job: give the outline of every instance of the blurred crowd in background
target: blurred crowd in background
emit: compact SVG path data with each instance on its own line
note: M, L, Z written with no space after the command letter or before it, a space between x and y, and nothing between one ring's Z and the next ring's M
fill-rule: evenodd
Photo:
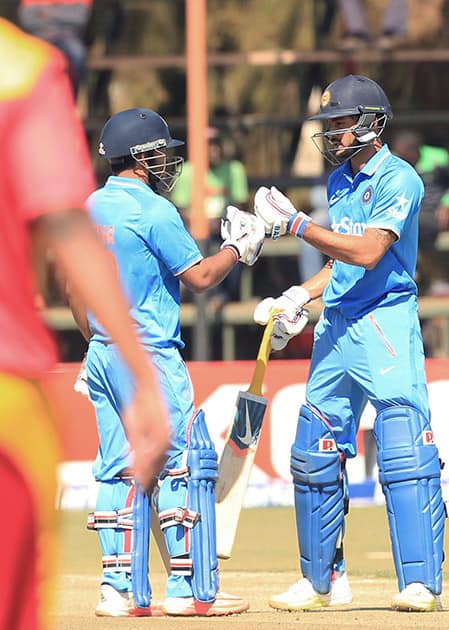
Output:
M264 68L238 63L209 68L210 93L208 138L209 166L206 187L206 209L210 227L210 250L219 246L220 219L228 203L251 211L252 192L259 184L275 184L286 192L321 225L327 226L326 179L325 165L310 150L310 124L303 121L317 105L321 88L342 70L380 78L391 95L396 119L386 140L393 151L413 165L424 180L427 191L422 205L419 260L416 278L420 296L449 296L449 111L444 101L447 63L428 65L425 59L406 65L389 58L393 50L426 50L445 47L449 9L445 0L379 0L367 2L360 0L286 0L276 6L276 17L272 18L273 0L253 2L208 0L208 49L218 53L280 48L295 50L335 50L335 63L313 61L289 66L269 64ZM177 64L176 57L184 53L184 0L22 0L18 2L4 0L2 14L37 36L53 43L66 55L70 75L98 173L99 185L107 175L96 162L97 132L109 115L127 106L148 107L164 113L176 133L186 136L185 69ZM303 242L283 257L261 258L252 272L254 297L275 295L290 283L299 283L317 271L323 263L322 255ZM224 284L209 293L210 304L217 310L240 299L241 270L237 267ZM183 175L171 195L188 225L192 166L186 161ZM60 333L63 356L68 360L80 360L85 349L77 331ZM56 280L52 275L51 260L45 277L44 299L49 306L64 304ZM438 325L426 322L423 330L427 356L439 356ZM307 357L310 350L310 334L289 345L284 357ZM173 55L173 67L138 64L144 55ZM253 326L242 327L239 358L245 359ZM385 57L361 64L355 61L358 51L381 53ZM277 19L277 41L266 23ZM126 56L128 64L124 70L113 62ZM93 63L97 58L110 61L102 65ZM248 19L256 26L248 30Z

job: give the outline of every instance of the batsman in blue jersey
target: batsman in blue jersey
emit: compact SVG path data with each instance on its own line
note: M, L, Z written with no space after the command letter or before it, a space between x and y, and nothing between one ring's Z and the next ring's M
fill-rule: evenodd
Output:
M267 298L256 307L255 320L264 324L273 306L283 310L276 318L273 334L273 347L281 348L304 327L303 307L310 300L322 296L324 311L316 327L305 404L301 407L291 458L301 568L304 577L284 593L271 597L271 607L297 611L332 604L335 552L344 532L344 515L347 490L344 468L345 458L356 456L356 436L362 411L369 400L377 411L374 429L380 480L386 500L391 542L400 592L392 598L392 609L411 611L438 611L442 584L443 540L446 513L440 486L440 461L431 429L423 350L417 307L417 288L414 280L418 242L418 220L424 185L413 167L391 153L379 138L393 112L382 88L368 77L348 75L331 83L322 94L320 112L311 119L325 121L326 129L312 138L326 159L337 167L328 178L328 202L331 231L314 224L308 215L298 211L278 189L261 187L255 197L256 214L264 220L266 232L274 238L289 233L303 239L330 258L322 270L303 284L289 288L277 299ZM346 602L351 600L346 580Z
M87 378L90 398L95 408L100 444L93 471L100 483L96 511L89 516L89 528L98 531L103 557L102 592L96 611L97 616L155 615L159 614L213 616L243 612L249 605L240 598L218 592L218 581L215 527L215 482L217 474L217 455L209 436L202 412L194 409L192 385L180 352L183 346L180 329L180 281L193 292L201 292L220 283L239 261L252 265L258 257L265 235L263 222L254 215L229 206L222 228L224 241L219 252L205 259L186 229L176 207L160 193L170 191L179 175L183 158L173 154L173 149L183 143L171 137L167 124L157 113L147 109L129 109L112 116L101 131L99 154L109 161L113 175L88 199L88 207L126 293L137 333L153 359L167 404L171 423L171 445L153 497L170 558L166 597L162 607L152 603L148 577L148 532L150 516L149 498L134 485L132 468L133 458L121 418L121 410L134 392L133 382L117 348L101 325L91 314L86 314L89 345L87 356Z

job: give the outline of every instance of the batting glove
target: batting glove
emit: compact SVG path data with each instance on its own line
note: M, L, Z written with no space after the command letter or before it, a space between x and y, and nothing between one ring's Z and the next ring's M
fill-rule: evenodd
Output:
M227 206L225 218L221 221L221 236L224 240L220 248L232 247L236 252L240 261L247 265L252 266L258 258L261 252L265 237L265 233L264 226L261 220L253 214L239 209L233 206Z
M265 326L274 310L280 310L273 317L274 324L271 339L271 346L274 351L282 350L288 343L291 338L300 334L308 323L308 310L302 307L311 299L308 291L302 287L298 286L292 286L279 297L275 299L271 297L265 298L256 306L253 317L256 322Z
M289 199L274 186L269 189L266 187L260 187L256 192L254 200L254 207L256 215L261 218L264 224L266 234L275 240L289 232L298 237L302 238L305 228L312 219L302 211L298 212Z

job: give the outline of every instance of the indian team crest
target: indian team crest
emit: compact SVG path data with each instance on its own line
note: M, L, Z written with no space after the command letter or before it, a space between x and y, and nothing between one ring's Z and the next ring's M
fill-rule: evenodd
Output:
M372 186L368 186L365 190L362 195L362 203L365 204L369 203L372 200L374 192Z
M329 104L331 97L330 91L329 90L325 90L322 95L321 100L321 107L325 107Z

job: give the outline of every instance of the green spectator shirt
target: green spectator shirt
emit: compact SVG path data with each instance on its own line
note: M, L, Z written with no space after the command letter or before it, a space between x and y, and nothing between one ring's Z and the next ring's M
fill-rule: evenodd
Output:
M208 170L206 186L206 210L208 218L213 219L222 217L224 210L228 204L242 204L248 202L248 184L244 166L240 161L232 160L223 162ZM185 162L180 176L171 194L171 199L176 206L186 209L188 215L191 193L192 169L190 162Z

